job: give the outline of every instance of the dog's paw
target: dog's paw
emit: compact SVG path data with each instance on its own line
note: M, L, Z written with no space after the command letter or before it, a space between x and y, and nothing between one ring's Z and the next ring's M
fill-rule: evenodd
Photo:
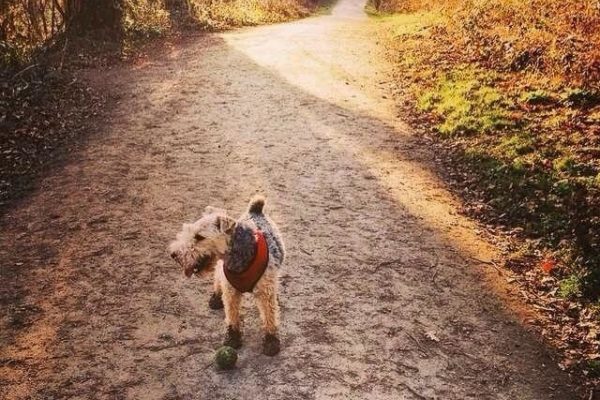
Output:
M216 293L213 293L209 300L208 304L210 309L214 310L218 310L223 309L224 305L222 301L221 295Z
M275 335L270 334L266 334L263 343L263 354L267 355L268 356L273 356L277 355L280 351L280 342L279 338Z
M233 327L229 326L227 329L226 337L224 341L223 345L231 347L235 349L239 349L242 345L241 333L240 331L233 328Z

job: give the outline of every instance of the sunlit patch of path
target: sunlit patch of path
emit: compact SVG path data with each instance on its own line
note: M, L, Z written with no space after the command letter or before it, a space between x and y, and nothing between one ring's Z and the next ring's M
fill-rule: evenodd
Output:
M397 116L394 102L382 82L388 81L389 67L383 60L376 45L377 27L366 17L362 1L340 1L330 15L314 18L283 25L270 26L239 32L223 34L226 43L252 60L300 90L343 109L376 119L401 143L410 138L410 129ZM384 151L377 142L366 143L347 134L347 130L332 128L323 130L332 140L329 144L350 153L379 179L383 187L390 188L391 193L401 205L442 233L460 250L469 252L475 257L489 260L494 257L494 248L478 238L476 226L455 213L457 204L438 177L414 158L416 154ZM360 127L368 130L369 126Z

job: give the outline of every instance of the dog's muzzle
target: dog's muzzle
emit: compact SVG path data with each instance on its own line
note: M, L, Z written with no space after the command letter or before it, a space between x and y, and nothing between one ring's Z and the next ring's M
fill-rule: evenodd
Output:
M190 277L191 275L200 273L203 270L207 267L212 257L208 256L203 256L196 260L196 261L191 269L186 269L185 272L186 277Z

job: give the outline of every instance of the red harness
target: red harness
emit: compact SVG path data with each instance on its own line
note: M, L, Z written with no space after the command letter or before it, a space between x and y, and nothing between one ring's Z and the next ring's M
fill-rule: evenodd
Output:
M223 269L226 277L230 284L240 292L251 292L264 273L268 265L269 257L269 253L267 244L264 235L261 231L257 230L253 232L256 240L255 244L256 248L255 253L255 257L249 265L247 269L239 273L233 272L224 267Z

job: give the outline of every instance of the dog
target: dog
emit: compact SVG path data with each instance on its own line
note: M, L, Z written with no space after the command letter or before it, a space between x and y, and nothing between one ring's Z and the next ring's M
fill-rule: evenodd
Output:
M263 211L266 199L262 196L255 196L250 201L246 212L237 220L228 216L226 210L208 206L199 220L193 223L185 223L173 242L169 246L169 254L183 269L185 276L189 278L194 275L203 276L214 272L213 292L209 301L209 308L214 309L225 308L226 337L223 344L238 349L242 344L240 320L240 309L243 292L252 292L256 300L264 330L263 353L272 357L280 352L279 325L278 285L279 272L285 259L285 249L283 239L275 223Z

